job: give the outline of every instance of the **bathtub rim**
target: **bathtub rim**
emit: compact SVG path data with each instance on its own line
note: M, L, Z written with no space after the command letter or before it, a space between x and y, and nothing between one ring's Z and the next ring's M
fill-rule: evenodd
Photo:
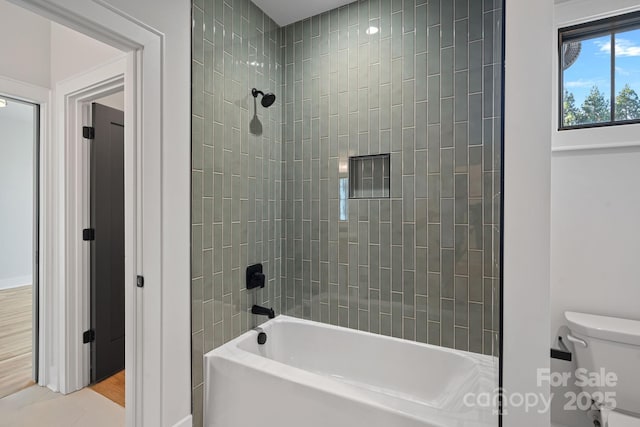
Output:
M455 412L429 406L418 400L408 400L400 396L384 395L394 399L406 401L413 405L423 405L433 412L434 419L426 419L415 414L395 407L378 402L374 399L354 392L358 386L338 381L335 379L269 358L242 348L238 345L248 339L256 339L259 332L269 332L270 326L280 323L293 323L356 334L381 339L387 342L415 345L429 350L452 354L472 360L477 363L488 363L493 367L492 374L493 392L498 386L498 368L497 357L423 343L349 328L285 315L279 315L245 332L224 344L206 353L203 358L205 378L203 398L205 421L207 416L207 402L213 397L210 382L213 359L223 359L227 362L243 365L245 369L267 375L284 379L302 387L308 387L331 393L352 401L373 406L380 410L386 411L419 422L430 422L436 425L442 425L443 419L452 419L446 416ZM490 414L498 408L471 408L469 412L476 412L484 415L483 420L495 418L496 422L490 427L498 426L500 417L496 414Z

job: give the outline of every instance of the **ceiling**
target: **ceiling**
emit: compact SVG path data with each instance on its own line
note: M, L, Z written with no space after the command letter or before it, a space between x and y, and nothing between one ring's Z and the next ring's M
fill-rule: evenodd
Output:
M352 2L354 0L251 0L280 26L284 26L333 9Z

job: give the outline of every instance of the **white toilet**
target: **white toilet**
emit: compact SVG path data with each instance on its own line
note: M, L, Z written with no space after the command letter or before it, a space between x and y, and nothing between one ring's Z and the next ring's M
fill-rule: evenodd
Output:
M605 372L617 374L617 384L612 387L607 384L585 385L581 388L589 394L599 391L604 393L609 392L615 392L615 409L605 402L599 402L602 416L603 427L640 427L640 321L573 312L564 312L571 332L567 337L574 344L576 361L579 369L583 368L590 373L598 373Z

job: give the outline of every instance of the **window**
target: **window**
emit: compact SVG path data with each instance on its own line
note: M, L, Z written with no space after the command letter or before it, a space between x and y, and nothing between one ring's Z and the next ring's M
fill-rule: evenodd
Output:
M632 13L559 30L560 106L560 129L566 129L614 125L640 122L640 13Z
M348 221L348 195L349 189L348 182L348 178L339 178L339 221Z

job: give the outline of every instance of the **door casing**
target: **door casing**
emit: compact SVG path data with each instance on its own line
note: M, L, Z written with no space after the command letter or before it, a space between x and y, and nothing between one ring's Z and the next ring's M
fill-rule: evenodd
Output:
M65 82L57 86L57 101L62 103L66 116L64 122L65 136L67 143L67 204L66 227L71 236L67 236L67 303L75 312L74 316L66 319L65 335L67 339L67 367L65 381L60 383L60 392L71 393L89 385L91 380L90 375L90 343L84 344L78 337L91 328L90 307L90 245L82 240L80 236L84 228L90 228L90 153L89 146L82 136L82 126L91 126L91 102L101 98L124 90L126 97L125 78L129 56L124 55L76 78ZM125 309L125 318L132 315L131 310ZM125 236L125 245L131 241L126 231ZM125 359L129 351L127 342L125 346ZM129 191L125 183L125 194ZM125 133L125 151L127 142Z
M34 213L34 249L39 252L42 241L41 235L44 225L44 221L40 213L42 198L41 190L44 184L41 161L41 147L46 147L49 135L50 109L51 94L49 89L7 78L0 76L0 93L9 97L36 105L38 110L37 131L38 139L35 147L36 158L34 164L34 182L35 186ZM39 382L39 375L42 360L39 356L40 342L40 331L41 325L39 313L39 296L42 292L42 274L43 270L40 265L39 255L34 255L33 309L33 339L32 374L34 381Z

